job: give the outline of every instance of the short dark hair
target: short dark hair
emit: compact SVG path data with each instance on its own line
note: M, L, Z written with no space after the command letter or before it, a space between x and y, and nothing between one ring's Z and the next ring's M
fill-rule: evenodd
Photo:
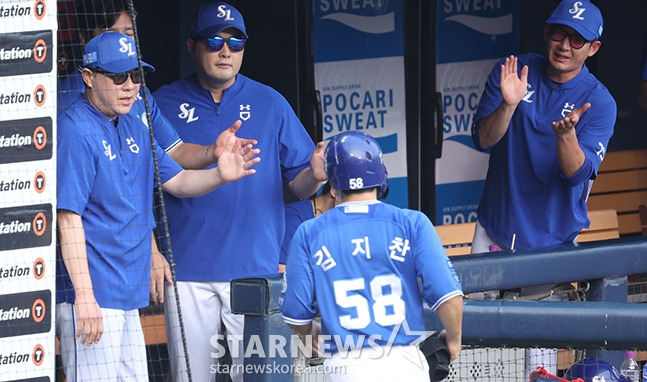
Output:
M136 15L134 9L130 10L127 0L77 0L76 5L76 16L79 33L86 42L92 38L93 31L97 29L107 29L113 26L121 14L125 12Z
M363 193L369 191L376 190L379 198L381 193L380 186L374 186L376 187L371 187L363 189L351 190L336 190L337 193L343 196L347 196L349 195Z

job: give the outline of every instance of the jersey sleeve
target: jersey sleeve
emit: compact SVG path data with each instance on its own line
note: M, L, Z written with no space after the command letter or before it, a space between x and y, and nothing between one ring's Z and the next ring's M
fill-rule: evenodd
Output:
M471 130L472 139L477 150L487 152L492 147L482 147L479 138L479 129L481 120L494 112L499 106L503 100L500 89L500 67L503 61L498 61L490 73L486 81L474 118Z
M591 106L581 117L576 127L578 142L585 155L587 163L582 168L589 168L588 173L580 174L579 178L574 176L569 179L571 184L578 184L589 179L594 179L597 175L599 167L603 160L608 147L609 141L613 134L617 113L617 109L616 102L606 89L599 85L601 89L595 92L596 96L589 100Z
M415 263L417 275L422 279L423 295L426 301L434 311L444 302L454 297L463 295L458 278L451 262L447 256L436 232L428 218L422 213L415 211L411 211L415 223L417 235L417 246L419 250L415 252Z
M304 199L299 201L291 203L285 206L285 223L286 227L279 258L279 263L286 264L291 243L295 233L299 226L304 222L315 217L312 208L312 204L311 199Z
M182 143L182 140L172 125L160 110L155 99L148 89L147 87L146 89L149 105L154 135L156 140L165 152L169 153L180 144Z
M178 174L183 170L181 166L174 160L157 144L156 147L156 152L160 173L161 183L163 184Z
M58 118L57 147L57 209L65 209L82 215L87 205L94 184L94 180L97 173L94 155L96 149L91 146L86 136L78 134L72 117L66 115Z
M310 260L308 257L307 241L303 225L297 230L290 246L285 275L285 292L282 305L282 312L284 321L289 324L298 325L305 325L312 321L317 313L314 307L315 295L314 278L313 271Z
M310 158L314 148L314 143L288 103L282 98L281 111L276 115L282 115L281 127L279 132L280 146L280 154L283 176L286 182L290 182L304 169L310 167Z

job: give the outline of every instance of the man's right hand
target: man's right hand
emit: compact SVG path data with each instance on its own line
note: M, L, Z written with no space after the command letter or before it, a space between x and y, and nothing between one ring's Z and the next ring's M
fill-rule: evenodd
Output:
M501 65L500 84L501 92L504 102L509 106L516 107L523 98L526 93L527 88L528 66L524 65L521 70L520 75L518 73L518 60L516 56L512 55L510 57L506 58L504 63Z
M238 120L227 129L221 133L213 144L209 146L207 150L207 154L212 153L214 162L217 162L220 157L227 148L227 144L229 140L232 136L236 138L236 146L245 148L249 145L255 146L258 142L254 139L240 138L236 136L236 134L242 125L242 121Z
M77 294L75 303L74 303L76 318L76 327L75 338L80 340L80 344L88 346L98 343L102 336L104 328L103 327L102 313L99 306L94 297L84 297L81 295Z

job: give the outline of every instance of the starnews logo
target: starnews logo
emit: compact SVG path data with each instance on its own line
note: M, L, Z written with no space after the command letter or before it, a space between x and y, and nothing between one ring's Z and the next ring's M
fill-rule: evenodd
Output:
M411 330L406 320L394 326L388 338L378 335L332 335L328 334L316 336L318 351L314 351L312 335L302 336L294 334L288 337L283 335L273 334L267 336L251 335L245 344L242 335L215 335L210 338L210 342L214 349L211 353L212 358L221 358L229 351L230 357L247 359L253 357L262 359L285 358L295 359L299 357L312 358L329 358L335 355L340 358L344 359L365 357L371 359L380 359L391 355L394 348L398 348L398 354L419 367L424 368L427 361L417 347L421 343L433 332ZM409 346L396 345L395 342L398 335L413 338ZM273 367L267 364L262 367L269 368ZM226 342L230 346L227 350L225 346Z

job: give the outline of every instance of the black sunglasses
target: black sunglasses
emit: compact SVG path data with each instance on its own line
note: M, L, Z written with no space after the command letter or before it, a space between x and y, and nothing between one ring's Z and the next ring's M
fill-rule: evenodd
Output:
M552 27L549 30L549 35L550 39L556 42L561 42L568 37L570 46L574 49L581 49L584 45L590 41L585 39L580 35L578 33L574 33L570 34L560 28Z
M129 76L134 84L138 84L142 82L143 75L142 71L138 69L134 69L130 71L121 73L114 73L108 72L100 68L94 68L93 71L97 73L101 74L113 80L115 85L122 85L128 80Z
M215 36L210 38L206 38L207 42L207 49L210 51L216 52L221 50L226 42L229 48L233 52L237 52L241 51L245 48L246 38L234 37L224 38L219 36Z

